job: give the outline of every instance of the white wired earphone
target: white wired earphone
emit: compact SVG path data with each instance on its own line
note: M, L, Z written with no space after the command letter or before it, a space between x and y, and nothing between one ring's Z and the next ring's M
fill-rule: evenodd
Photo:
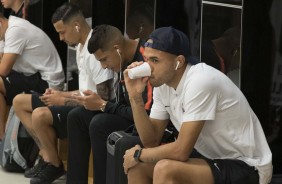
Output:
M180 62L181 61L177 61L177 64L175 70L177 70L179 66Z
M116 102L119 102L119 97L120 93L119 84L121 80L122 70L121 72L122 68L121 63L122 63L122 59L121 54L119 49L116 49L118 56L119 54L120 60L120 70L119 74L118 89L118 93L117 91L118 94L116 100Z
M122 58L120 52L120 51L121 50L117 49L116 50L120 58L120 81L121 79L121 71L122 73L121 68L122 70L121 66Z
M75 28L78 33L79 31L79 26L76 25Z
M116 49L117 52L120 57L121 57L120 50L118 49Z

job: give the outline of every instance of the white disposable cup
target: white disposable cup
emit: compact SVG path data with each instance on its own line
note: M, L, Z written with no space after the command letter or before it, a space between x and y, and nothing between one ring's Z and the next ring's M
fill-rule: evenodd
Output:
M131 69L129 69L128 74L129 78L131 79L135 79L148 76L151 76L151 70L150 65L146 62L144 62L144 63L138 66Z

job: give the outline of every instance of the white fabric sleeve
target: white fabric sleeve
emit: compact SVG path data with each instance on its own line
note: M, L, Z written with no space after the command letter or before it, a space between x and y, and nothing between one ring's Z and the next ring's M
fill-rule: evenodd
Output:
M217 103L219 96L217 92L218 88L219 90L217 78L213 78L212 76L206 75L196 75L198 76L194 76L194 80L191 80L189 83L189 87L186 87L182 90L185 90L185 94L182 96L184 97L183 104L184 114L183 112L182 122L202 120L214 120L217 107Z
M103 69L100 63L95 57L92 53L87 59L87 66L89 66L87 73L91 74L92 75L91 77L96 84L99 84L104 82L108 80L113 78L114 77L114 73L111 70L107 69Z
M150 117L156 119L162 120L166 120L170 118L170 116L166 109L166 108L170 108L168 107L164 107L167 105L169 106L169 104L164 104L163 103L161 99L162 99L162 93L161 88L157 87L158 88L154 88L153 93L153 103L150 114Z
M11 27L6 30L5 38L4 53L13 53L21 55L23 51L25 48L27 42L25 34L25 30L20 27Z

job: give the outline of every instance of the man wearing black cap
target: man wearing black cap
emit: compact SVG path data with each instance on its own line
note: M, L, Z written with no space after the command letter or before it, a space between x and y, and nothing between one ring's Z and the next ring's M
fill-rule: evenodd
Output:
M242 93L230 79L221 72L203 63L195 64L197 60L189 55L189 41L185 34L171 27L164 27L153 31L145 44L144 56L151 67L152 76L131 80L127 74L128 70L125 70L124 75L135 123L144 148L138 145L126 151L124 158L124 170L128 177L129 183L152 183L156 184L171 183L215 184L259 184L269 184L272 174L272 155L259 121ZM148 80L154 88L153 97L154 101L149 117L144 109L141 94ZM160 146L160 140L169 121L171 121L179 132L177 141ZM139 63L133 63L128 68L136 67Z

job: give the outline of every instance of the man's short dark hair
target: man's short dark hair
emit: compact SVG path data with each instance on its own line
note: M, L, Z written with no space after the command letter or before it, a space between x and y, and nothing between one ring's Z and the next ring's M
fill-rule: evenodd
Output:
M80 16L84 17L82 12L81 11L79 7L71 3L64 3L63 5L56 9L56 10L53 14L52 19L52 23L55 23L61 20L65 23L72 19L72 18L76 16Z
M109 25L99 25L94 28L90 39L89 40L88 45L88 49L89 53L93 54L94 53L98 50L100 49L103 51L107 50L112 46L116 44L122 44L123 35L119 29L113 26Z

